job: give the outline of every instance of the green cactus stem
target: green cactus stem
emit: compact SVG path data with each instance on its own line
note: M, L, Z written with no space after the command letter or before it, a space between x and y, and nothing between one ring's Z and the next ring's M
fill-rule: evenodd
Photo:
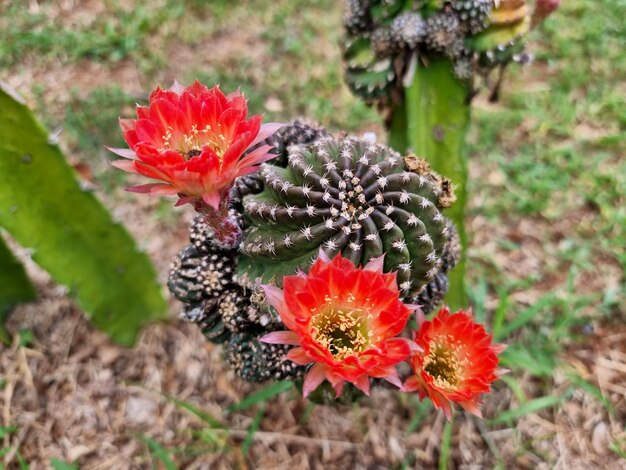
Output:
M341 139L323 137L309 145L292 146L289 151L288 166L284 168L268 165L263 167L264 191L258 194L246 196L243 200L245 227L238 268L239 281L250 286L266 283L281 284L283 276L295 274L299 270L306 270L317 257L321 247L330 258L340 252L356 265L364 265L372 258L385 255L385 272L396 271L399 286L407 298L416 295L442 270L444 249L451 239L453 231L441 211L451 205L454 200L449 181L430 171L428 163L414 157L404 157L382 145L374 145L352 137Z
M464 226L467 186L467 164L464 142L470 118L469 87L467 83L458 79L449 60L441 58L430 61L428 65L416 64L411 83L405 89L405 99L392 110L389 141L392 148L400 152L412 151L418 156L427 159L435 171L451 179L454 183L457 199L454 205L446 213L455 223L463 248L467 247L467 238ZM449 289L445 300L453 310L467 305L463 279L465 275L465 264L463 260L449 274Z

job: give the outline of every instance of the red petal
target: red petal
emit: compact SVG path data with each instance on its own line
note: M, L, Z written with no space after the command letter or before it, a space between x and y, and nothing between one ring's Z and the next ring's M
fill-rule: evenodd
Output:
M104 147L108 150L115 154L124 158L125 158L133 160L137 159L137 156L133 150L129 149L120 148Z
M316 363L306 375L303 382L303 395L305 398L313 391L324 381L326 368L323 364Z
M299 365L306 365L313 362L311 358L303 348L300 347L289 350L285 357L295 363Z
M217 211L219 208L220 203L221 199L220 194L216 192L213 192L209 193L205 193L201 195L202 199L207 205L211 207Z
M142 193L146 193L152 195L164 195L169 196L178 194L179 189L173 186L165 184L157 183L147 184L129 187L125 190L129 192Z
M266 123L261 126L258 134L254 140L250 143L249 147L252 147L273 135L277 131L285 125L282 123Z
M259 341L270 344L279 344L300 345L300 339L298 335L291 331L276 331L267 334L260 338Z
M383 269L385 254L375 258L370 259L368 263L364 266L363 270L366 271L370 271L382 273Z
M111 161L111 165L124 171L137 174L139 173L135 165L135 161L123 160L114 160L116 161Z
M361 375L354 383L355 386L362 391L368 396L370 395L370 384L369 379L367 375Z

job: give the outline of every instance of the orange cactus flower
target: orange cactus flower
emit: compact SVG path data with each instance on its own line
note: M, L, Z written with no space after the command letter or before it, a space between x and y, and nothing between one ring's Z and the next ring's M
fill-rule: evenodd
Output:
M187 88L176 82L168 91L157 87L151 94L148 106L138 106L136 119L120 119L123 136L131 149L109 149L126 160L113 161L113 165L125 171L142 175L160 182L130 187L127 191L164 195L179 195L178 204L193 203L197 207L203 204L216 211L226 205L230 188L237 177L259 170L257 165L274 157L269 151L271 146L264 145L247 151L268 137L279 128L280 124L261 124L262 116L247 117L248 112L246 100L239 91L227 96L216 86L210 89L196 81Z
M436 408L442 408L449 421L452 414L452 402L458 403L467 411L481 417L479 396L489 391L491 383L501 375L502 371L498 370L498 354L505 350L505 345L492 343L492 335L487 334L483 326L474 322L471 315L461 310L452 315L444 306L431 321L424 321L414 336L414 341L420 347L412 355L410 360L414 373L404 384L404 391L418 391L420 400L428 396Z
M326 379L332 384L338 397L342 394L344 383L349 382L369 395L369 377L382 378L401 387L395 365L407 359L410 353L410 340L395 337L404 329L410 315L415 307L406 305L399 300L400 294L397 286L395 273L385 275L382 271L382 257L372 260L363 268L356 268L353 263L339 254L331 262L321 250L320 255L307 274L285 276L283 282L284 290L271 286L264 286L269 303L276 309L288 330L270 333L261 339L268 343L298 345L287 353L285 358L301 365L313 364L304 379L303 392L305 397Z

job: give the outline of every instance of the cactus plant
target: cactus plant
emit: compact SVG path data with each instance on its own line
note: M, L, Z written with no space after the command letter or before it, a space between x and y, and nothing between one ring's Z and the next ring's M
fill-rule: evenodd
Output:
M335 139L325 136L312 144L290 147L288 167L284 168L267 165L260 171L265 185L261 193L244 197L244 215L247 225L241 247L242 254L237 267L241 284L253 286L262 283L281 284L282 277L308 268L322 247L330 258L339 252L356 265L364 265L371 259L385 254L385 271L397 271L399 285L405 295L415 295L441 271L443 249L452 233L441 210L452 203L454 197L448 180L431 171L427 163L412 156L403 158L397 153L381 145L371 144L356 138Z
M252 168L219 176L219 188L212 186L211 172L218 174L229 161L219 147L220 162L193 177L204 184L204 193L192 194L180 185L189 182L186 165L204 152L211 157L217 133L209 143L196 141L198 127L191 118L171 134L182 138L186 154L168 154L171 137L167 132L161 137L166 144L150 160L161 166L177 162L171 169L173 177L145 188L177 193L181 203L190 202L198 213L190 228L189 243L175 256L169 275L168 288L183 304L181 319L197 324L208 341L223 345L223 353L234 372L247 381L299 379L303 396L325 397L324 380L341 397L347 384L347 397L354 399L353 389L366 394L383 380L405 391L411 387L445 409L448 419L455 400L479 414L477 394L467 386L448 390L444 404L430 382L439 387L446 358L458 359L459 342L474 347L476 328L467 315L468 328L451 330L460 316L436 325L441 331L447 329L460 336L453 342L443 336L432 339L431 352L416 347L416 340L429 341L425 335L409 337L413 317L419 324L440 301L447 288L449 271L458 263L460 252L459 234L452 221L443 216L443 210L454 205L456 198L451 181L435 172L426 161L411 154L405 156L387 147L354 137L332 137L324 128L296 120L280 128L273 137L245 135L232 153L242 162L258 161L260 153L266 161L257 174ZM401 29L410 27L412 18L405 24L395 23L395 29L382 30L372 37L379 55L384 55ZM166 92L166 98L183 108L208 89L196 83L189 89ZM494 381L498 350L494 349L486 362L478 353L474 359L486 382ZM152 111L140 108L138 122L125 126L127 140L141 153L144 144L135 146L143 120ZM147 169L129 151L115 150L132 162L117 165L127 169ZM411 358L413 376L401 378L397 366ZM166 112L159 126L174 130L169 121L180 115ZM378 13L389 16L398 3L384 2ZM158 111L163 90L157 89L151 104ZM364 16L351 25L356 31L370 20ZM480 338L481 351L490 346L490 338ZM198 132L210 134L211 125ZM229 130L220 125L225 140Z
M238 250L222 248L216 241L212 228L201 215L196 216L190 230L190 244L181 250L172 263L168 284L171 292L185 304L180 318L197 324L209 341L225 344L225 356L237 374L251 381L300 376L307 369L278 361L291 347L283 345L267 345L257 341L262 335L285 328L275 310L270 307L259 284L272 282L280 286L284 276L307 270L321 248L330 256L341 253L356 265L364 265L373 258L385 254L384 271L397 273L398 283L405 300L421 305L424 311L430 311L438 304L446 290L448 271L458 262L459 244L455 225L442 215L442 210L452 205L455 198L450 181L431 171L429 164L413 156L404 157L384 146L372 144L353 137L333 138L324 128L299 121L293 121L279 130L271 140L278 156L258 173L237 178L231 192L231 218L237 219L244 229L244 238Z

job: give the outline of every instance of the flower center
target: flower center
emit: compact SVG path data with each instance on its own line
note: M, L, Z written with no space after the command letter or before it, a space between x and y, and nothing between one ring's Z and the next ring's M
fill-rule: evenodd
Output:
M429 354L424 359L423 368L428 374L432 376L436 385L441 387L448 388L453 387L459 384L463 378L465 368L469 365L466 358L461 358L459 348L449 337L442 339L431 341Z
M201 150L204 146L208 146L214 151L221 161L229 143L224 135L220 132L215 132L211 125L207 125L202 129L198 129L196 125L192 125L191 130L187 133L181 134L174 136L170 127L162 137L165 149L173 148L180 152L187 159L201 154Z
M348 309L336 308L333 306L314 316L312 320L312 338L328 350L334 358L341 360L348 356L364 351L370 344L371 333L368 328L367 320L364 313L361 309Z

